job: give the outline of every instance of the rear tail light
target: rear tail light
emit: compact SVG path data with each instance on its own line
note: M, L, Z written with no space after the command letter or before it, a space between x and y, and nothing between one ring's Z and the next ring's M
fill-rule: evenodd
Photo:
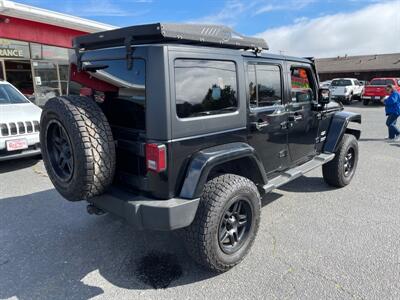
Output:
M145 153L146 151L146 162L147 170L159 173L166 170L166 146L152 143L153 144L146 144Z

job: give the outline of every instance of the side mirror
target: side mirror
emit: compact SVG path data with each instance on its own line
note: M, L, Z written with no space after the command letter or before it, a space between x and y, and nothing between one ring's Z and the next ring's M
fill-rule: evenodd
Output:
M324 88L320 88L318 91L318 103L323 104L328 104L330 102L331 98L330 92L329 89Z

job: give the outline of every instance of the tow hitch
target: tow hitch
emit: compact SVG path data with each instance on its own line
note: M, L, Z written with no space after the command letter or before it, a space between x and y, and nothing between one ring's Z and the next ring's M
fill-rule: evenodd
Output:
M106 213L105 211L92 204L88 204L87 206L87 210L88 214L93 215L93 214L96 215L102 215Z

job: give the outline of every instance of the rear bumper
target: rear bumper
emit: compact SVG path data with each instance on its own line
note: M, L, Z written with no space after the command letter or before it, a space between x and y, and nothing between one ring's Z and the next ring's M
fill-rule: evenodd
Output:
M116 188L112 188L109 192L97 197L90 199L88 202L105 211L120 217L137 229L142 230L146 229L151 230L158 230L167 231L187 227L193 222L200 199L190 199L174 198L166 200L158 200L141 196L126 192Z
M330 97L334 100L339 101L345 101L349 99L350 95L333 95Z
M365 100L380 102L381 100L382 99L387 96L373 96L363 95L362 99Z

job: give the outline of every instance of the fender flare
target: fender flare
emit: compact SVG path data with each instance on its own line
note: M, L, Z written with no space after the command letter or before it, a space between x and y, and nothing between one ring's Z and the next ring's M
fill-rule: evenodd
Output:
M180 195L181 198L192 199L200 197L203 188L211 171L214 167L227 162L243 158L249 158L258 169L262 178L262 185L267 184L267 179L264 167L256 153L255 149L246 143L236 142L234 143L230 143L204 149L194 154L189 164L181 190Z
M352 129L347 128L349 123L353 122L361 124L362 119L361 114L344 111L342 111L334 114L331 121L329 128L328 133L325 144L323 149L325 153L334 153L337 149L344 134L347 132L354 135L358 139L360 138L361 132L360 130Z

